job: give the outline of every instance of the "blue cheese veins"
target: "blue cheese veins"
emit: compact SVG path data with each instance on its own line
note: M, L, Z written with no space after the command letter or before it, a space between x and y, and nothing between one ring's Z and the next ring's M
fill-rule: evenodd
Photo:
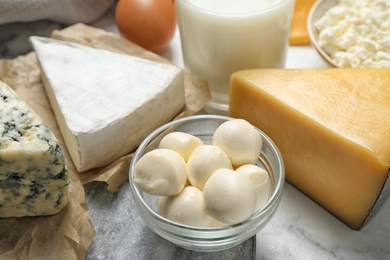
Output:
M68 188L69 182L64 154L57 140L52 132L43 122L23 101L18 98L13 90L7 85L0 81L0 217L17 217L26 216L49 215L57 213L67 205L68 201Z

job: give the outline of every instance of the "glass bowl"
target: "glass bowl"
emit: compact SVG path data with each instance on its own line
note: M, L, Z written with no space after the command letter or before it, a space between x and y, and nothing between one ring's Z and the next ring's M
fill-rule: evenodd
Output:
M203 140L205 144L211 144L212 136L219 125L226 121L234 119L230 117L214 115L196 115L176 120L166 124L157 129L148 136L140 145L135 153L130 166L129 175L130 187L135 204L141 217L150 229L162 237L182 248L202 252L213 252L227 249L240 244L259 232L270 220L276 211L280 201L285 179L285 173L283 161L280 152L271 139L265 134L261 130L257 129L263 140L263 145L261 153L256 164L268 171L271 182L270 196L265 206L246 220L236 224L216 227L198 227L190 226L175 222L165 218L159 215L156 210L156 201L158 197L144 192L133 182L133 170L136 163L143 155L152 150L158 148L159 143L164 136L173 131L179 131L191 134L196 136Z

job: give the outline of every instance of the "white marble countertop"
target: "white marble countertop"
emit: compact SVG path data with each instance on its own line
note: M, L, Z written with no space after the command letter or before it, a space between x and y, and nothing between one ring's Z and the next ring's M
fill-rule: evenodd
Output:
M324 259L383 260L390 259L390 201L388 200L373 220L365 227L359 231L352 230L288 183L286 183L281 203L275 216L270 222L268 226L259 232L256 237L256 254L255 259L313 259L320 260ZM0 25L0 59L11 58L31 51L27 41L28 35L38 35L47 36L53 29L60 29L66 26L46 21L32 22L34 23ZM286 68L292 68L329 67L315 51L311 46L289 47ZM180 48L180 39L178 29L168 49L162 55L182 67L183 63ZM92 25L113 32L118 32L114 23L112 11ZM96 258L92 257L89 259L107 259L95 254ZM207 258L207 254L203 254L196 259ZM97 237L100 231L97 227ZM162 239L157 241L165 243Z

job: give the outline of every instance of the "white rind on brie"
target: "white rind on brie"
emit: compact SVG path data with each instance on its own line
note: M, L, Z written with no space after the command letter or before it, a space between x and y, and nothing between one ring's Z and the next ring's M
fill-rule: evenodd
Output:
M169 121L180 112L184 105L184 92L183 73L181 69L175 66L85 46L47 38L34 36L29 39L35 51L42 70L42 79L53 110L71 156L76 168L80 172L107 165L119 157L133 151L146 136L157 127Z

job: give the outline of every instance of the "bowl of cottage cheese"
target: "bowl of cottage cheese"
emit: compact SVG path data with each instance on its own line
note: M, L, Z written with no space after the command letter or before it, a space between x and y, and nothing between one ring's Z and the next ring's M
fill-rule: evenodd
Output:
M332 67L347 68L390 68L390 1L382 0L367 0L363 1L349 0L318 0L313 6L309 14L307 25L310 39L312 44L318 52Z
M281 198L285 177L283 160L278 149L268 136L245 120L215 115L196 115L173 121L157 129L144 140L135 153L129 171L129 179L131 192L139 213L145 224L160 236L179 246L190 250L204 252L213 252L228 249L245 241L256 234L268 224L277 209Z

